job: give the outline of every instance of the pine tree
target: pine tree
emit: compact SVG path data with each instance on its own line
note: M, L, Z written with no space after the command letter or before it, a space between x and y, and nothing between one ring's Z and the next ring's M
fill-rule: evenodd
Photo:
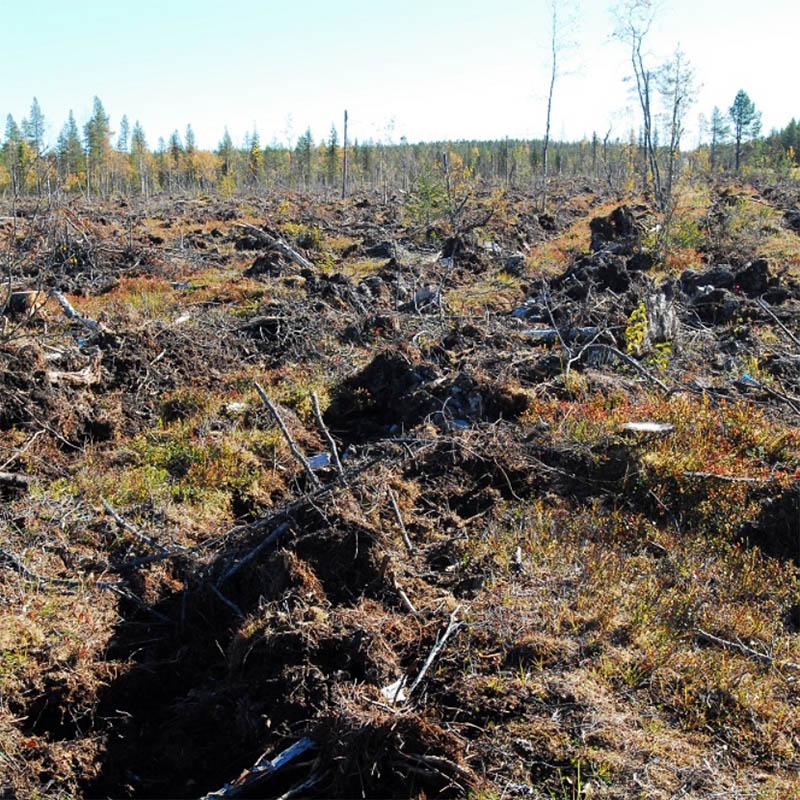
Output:
M45 119L36 97L34 97L31 106L29 119L23 123L26 130L25 137L29 142L36 154L40 154L44 149Z
M225 127L223 137L218 146L217 153L221 159L221 172L224 177L231 174L233 166L233 159L234 149L233 142L227 127Z
M24 153L22 146L24 141L22 131L10 113L6 117L5 140L1 151L3 160L10 177L12 191L15 196L19 193L23 167L22 160Z
M260 146L260 139L257 131L255 127L252 136L250 137L248 151L248 182L253 186L258 186L263 179L264 167L264 160L263 153Z
M185 150L186 154L191 156L196 150L196 139L191 124L187 124L186 130L184 138Z
M93 103L93 112L91 117L84 127L84 135L88 172L87 179L89 188L93 184L102 192L103 180L105 177L107 190L108 178L107 173L110 160L111 147L110 142L110 120L99 98L95 95Z
M307 128L305 133L298 138L297 144L295 150L297 157L301 178L306 188L310 188L312 176L313 152L313 140L310 128Z
M127 115L123 115L120 124L120 130L116 150L121 153L126 153L129 151L130 135L130 124Z
M326 182L328 186L332 186L336 184L338 178L339 168L339 154L338 133L334 124L332 124L330 133L325 152L325 164Z
M84 152L75 118L72 110L70 110L67 121L62 128L57 145L57 156L60 175L68 190L78 185L82 179L84 167Z
M138 119L134 125L131 141L131 158L135 173L138 175L140 190L143 195L147 195L148 178L147 171L148 148L144 131Z
M741 145L744 142L759 135L761 124L761 114L756 110L755 105L744 90L739 90L729 111L734 130L735 152L735 168L738 173L740 166Z

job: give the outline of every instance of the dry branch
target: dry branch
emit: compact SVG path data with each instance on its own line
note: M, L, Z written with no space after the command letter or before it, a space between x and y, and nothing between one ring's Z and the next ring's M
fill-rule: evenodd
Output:
M301 465L315 488L320 488L321 484L309 463L298 447L285 424L277 408L267 395L261 386L257 382L253 382L263 402L269 409L275 419L295 458Z
M758 651L746 645L739 641L735 641L726 640L711 634L699 628L694 631L700 639L708 643L716 645L726 650L737 652L756 659L772 666L787 668L800 671L800 664L786 661L780 661L769 655Z
M89 318L81 316L74 308L64 295L59 291L53 289L52 295L58 302L67 317L78 322L91 330L96 331L102 330L100 323Z
M339 475L343 477L344 471L339 456L336 444L329 430L325 424L320 410L318 398L315 391L311 395L313 412L318 426L329 445L332 459Z
M462 627L463 623L457 620L457 614L461 607L457 606L450 616L448 624L441 636L437 635L436 640L430 652L419 673L407 691L407 696L409 699L423 679L432 664L451 636L455 634Z
M0 472L0 484L15 488L26 488L29 486L31 479L29 476L19 473Z
M216 800L222 798L230 798L235 797L258 782L275 773L285 765L304 753L316 747L316 743L308 737L305 737L284 750L272 759L268 759L266 753L251 767L247 769L232 783L225 784L222 788L204 795L200 800Z
M388 492L389 496L394 512L401 530L403 541L407 549L410 554L414 552L414 547L409 536L393 491L389 487Z
M235 223L235 226L248 230L258 239L269 246L274 248L300 266L309 269L313 269L315 265L295 250L288 246L284 241L279 238L275 238L258 227L243 222Z
M663 382L652 374L635 359L629 355L610 345L600 343L591 345L595 348L601 348L632 366L641 374L660 388L666 395L672 391Z
M684 470L682 474L686 477L690 477L704 479L712 479L725 482L738 483L749 483L762 484L771 482L773 478L761 478L747 477L729 476L711 472L688 471Z
M224 573L217 581L216 585L220 586L260 553L265 547L275 541L279 536L289 528L289 524L285 522L279 526L267 536L252 550L244 557L238 561Z
M161 551L162 553L169 554L169 550L153 539L144 534L137 528L120 516L104 498L101 498L101 502L105 510L111 516L119 526L139 539L149 545Z

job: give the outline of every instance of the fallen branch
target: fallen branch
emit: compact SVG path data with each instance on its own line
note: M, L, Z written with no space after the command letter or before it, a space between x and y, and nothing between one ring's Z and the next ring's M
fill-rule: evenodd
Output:
M101 498L101 502L105 510L115 521L120 527L133 535L137 538L149 545L159 550L163 553L169 553L170 551L159 543L141 532L137 528L120 516L104 498Z
M24 445L23 447L16 451L4 462L0 466L0 471L5 470L14 460L18 458L26 452L41 434L45 432L44 430L37 430Z
M660 388L668 395L671 391L662 381L653 375L635 359L629 355L610 345L601 343L592 345L594 347L603 349L632 366L641 374Z
M285 522L279 526L267 536L252 550L243 558L238 561L224 573L216 582L216 587L220 586L260 553L266 546L272 543L284 532L289 528L289 524Z
M106 567L107 571L118 573L163 560L193 555L199 552L223 543L235 534L249 531L254 532L262 529L274 523L319 497L341 487L345 481L354 477L376 463L376 458L348 472L345 476L322 486L288 503L276 511L255 520L247 525L237 525L218 536L181 551L155 554L134 559L114 566L110 565Z
M329 430L325 424L321 413L317 395L313 391L311 395L313 412L318 426L329 445L332 459L339 475L343 477L344 471L339 456L336 444Z
M86 317L81 316L74 308L64 295L59 291L53 289L52 295L58 302L62 308L66 316L70 319L78 322L93 331L101 331L101 325L96 321Z
M244 618L245 615L239 606L232 601L220 592L220 590L211 582L209 586L213 593L240 618Z
M254 382L257 391L263 402L269 409L276 421L295 458L301 465L307 474L312 485L316 488L320 488L321 484L309 463L298 447L285 424L277 408L273 403L259 384Z
M436 640L430 652L419 673L407 691L406 696L408 701L425 676L427 672L440 652L444 647L450 637L460 630L463 624L455 618L461 606L457 606L450 616L448 624L441 636L437 635Z
M763 310L767 312L778 325L789 337L796 346L800 347L800 340L797 339L788 328L777 316L770 308L768 304L761 298L757 298L757 302Z
M736 652L756 659L772 666L787 668L800 671L800 664L792 662L782 662L767 654L758 651L746 645L739 641L729 641L713 635L699 628L695 628L695 633L702 640L720 647L726 650Z
M275 773L288 763L309 750L316 747L316 743L308 737L305 737L284 750L272 759L267 759L267 754L262 755L254 765L245 771L232 783L225 784L222 788L204 795L200 800L216 800L220 798L233 798L256 783Z
M0 472L0 484L14 488L18 488L23 489L28 487L31 481L30 477L24 474L18 473Z
M269 246L274 248L300 266L309 269L313 269L315 265L299 253L287 245L284 241L279 238L275 238L261 229L248 223L241 222L234 224L238 227L248 230L258 239Z
M394 493L390 487L388 490L389 497L396 517L401 530L403 541L410 555L414 552L414 547L411 541L406 528L398 505Z
M730 476L709 472L688 471L684 470L682 474L686 477L691 477L703 479L713 479L725 482L738 483L750 483L760 484L772 482L773 478L760 478L746 477Z

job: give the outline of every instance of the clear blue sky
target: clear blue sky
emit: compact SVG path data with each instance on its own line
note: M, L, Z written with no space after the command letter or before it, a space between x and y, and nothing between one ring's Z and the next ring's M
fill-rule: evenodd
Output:
M333 122L341 130L342 109L350 110L352 137L420 140L543 136L547 81L548 23L545 0L411 0L398 3L378 0L230 0L221 3L198 0L57 0L0 0L0 114L12 113L19 123L36 95L46 117L48 140L53 145L71 107L81 127L90 114L93 95L99 95L117 131L122 114L141 121L150 145L191 123L201 147L216 147L226 124L237 143L256 125L263 143L297 137L309 125L316 139L326 137ZM797 59L800 0L665 0L647 43L656 61L664 59L679 42L694 66L703 89L689 116L690 136L696 140L697 113L709 114L715 104L727 110L739 88L744 88L762 112L765 130L784 126L792 116L800 117ZM632 119L624 110L632 104L623 78L630 71L626 47L611 39L613 24L608 1L583 0L575 36L578 46L563 57L564 74L556 84L552 135L572 139L613 128L612 136L626 136Z

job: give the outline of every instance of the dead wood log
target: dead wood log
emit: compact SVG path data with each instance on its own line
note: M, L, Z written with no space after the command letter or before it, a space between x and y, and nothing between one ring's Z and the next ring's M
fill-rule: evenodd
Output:
M258 227L242 222L240 223L235 223L236 226L247 230L255 237L267 245L277 250L282 254L303 268L314 269L314 264L292 248L287 245L282 239L273 237Z

